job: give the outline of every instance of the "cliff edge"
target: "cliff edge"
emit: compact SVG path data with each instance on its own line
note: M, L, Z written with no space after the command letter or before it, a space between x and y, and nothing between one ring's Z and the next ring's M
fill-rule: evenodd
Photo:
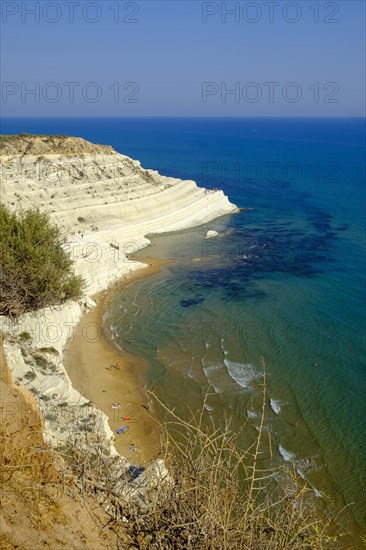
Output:
M36 136L22 134L18 136L0 136L1 202L11 209L35 207L48 212L53 222L64 230L76 273L82 275L86 282L86 295L78 302L69 301L58 307L48 308L13 319L0 316L0 330L4 335L4 357L16 384L31 393L42 421L44 443L64 456L82 457L80 462L85 470L85 457L92 457L94 477L89 482L104 503L104 493L112 487L114 495L141 508L146 507L146 499L154 488L169 481L169 475L162 460L158 458L133 480L127 477L131 464L114 449L114 437L105 414L75 390L63 364L64 346L84 312L95 305L91 296L142 266L139 262L129 260L128 256L149 243L146 235L178 230L202 224L218 217L238 210L222 192L199 188L194 182L163 176L156 171L143 169L139 162L116 152L110 146L96 145L79 138L60 136ZM115 518L123 516L109 500L103 508ZM102 468L96 482L96 462Z
M36 206L49 212L52 220L66 231L76 273L82 275L87 283L87 294L92 295L141 265L136 262L129 262L127 257L149 243L145 235L174 231L200 225L223 215L238 212L237 207L231 203L222 191L199 188L194 181L162 176L156 171L142 168L140 162L118 153L108 146L95 145L80 138L60 136L33 136L22 134L18 136L3 136L0 140L0 163L1 171L0 194L2 202L12 209Z

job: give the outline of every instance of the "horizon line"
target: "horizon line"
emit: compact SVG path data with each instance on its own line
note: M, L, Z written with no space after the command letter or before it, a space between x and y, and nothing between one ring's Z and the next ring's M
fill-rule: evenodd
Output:
M249 119L329 119L327 120L335 119L358 118L366 119L366 114L361 115L341 115L337 116L315 115L300 115L296 116L290 115L272 115L268 116L264 115L241 115L243 116L230 115L226 116L222 115L154 115L129 115L125 116L103 115L39 115L15 115L1 116L0 120L13 119L65 119L78 119L82 118L89 119L93 118L98 119L104 119L108 118L113 119L144 119L148 118L167 119Z

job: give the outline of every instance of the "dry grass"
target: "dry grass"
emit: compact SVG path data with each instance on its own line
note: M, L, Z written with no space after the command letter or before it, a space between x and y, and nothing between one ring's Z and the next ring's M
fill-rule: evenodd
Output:
M240 432L232 432L229 419L224 428L216 426L214 418L205 414L204 407L187 422L158 400L168 417L164 424L165 436L164 459L170 474L170 479L158 486L153 478L147 480L147 490L142 492L139 501L127 502L120 492L131 482L122 475L118 477L111 461L101 453L81 451L71 446L65 449L65 456L74 474L75 490L82 495L94 495L96 501L107 513L108 521L101 525L95 508L89 507L90 516L103 528L113 534L114 548L157 550L207 549L211 550L254 549L263 550L340 548L338 541L328 535L328 524L322 519L314 505L312 493L292 471L286 473L292 481L291 490L282 488L274 479L280 470L266 469L263 450L264 426L267 399L265 368L263 363L262 408L257 440L249 448L241 450L239 440Z
M63 548L79 550L86 548L95 550L115 548L115 533L102 529L108 519L97 503L86 495L82 497L76 485L73 473L60 455L48 448L43 439L43 425L34 400L30 394L14 384L2 350L2 338L0 333L0 529L0 548L5 550L35 550L43 547L56 549Z
M335 540L326 535L327 525L320 519L310 496L311 491L291 473L293 482L291 492L283 490L273 479L280 472L263 468L263 428L266 411L266 383L265 366L263 361L262 409L258 437L250 448L241 451L239 444L239 432L233 433L228 419L224 428L216 426L213 417L209 426L203 409L197 414L192 414L191 421L186 421L158 400L159 406L163 408L170 419L165 424L165 460L172 479L171 483L165 484L158 492L152 493L153 502L144 513L131 513L128 517L127 530L135 548L157 549L215 549L220 550L231 549L284 549L337 548Z
M237 550L248 549L263 550L340 548L338 542L327 535L328 527L315 508L311 492L293 472L286 473L292 477L291 490L282 488L274 479L280 470L267 469L264 453L264 425L267 403L265 366L263 362L262 406L258 435L255 442L247 449L240 448L240 432L233 432L228 418L224 427L215 425L214 416L206 415L204 407L187 421L155 398L168 417L163 426L165 436L164 459L170 475L169 479L157 486L156 479L148 478L139 499L128 500L120 495L135 483L118 473L125 470L97 449L77 449L72 442L65 447L62 454L51 451L44 445L38 418L34 426L24 426L10 433L3 428L0 435L0 454L3 459L0 474L2 508L7 510L6 520L9 534L18 509L26 502L31 504L27 509L27 534L33 528L33 542L22 545L24 539L17 537L18 548L38 548L46 533L52 548L62 547L55 534L70 548L98 548L103 539L103 548L154 550ZM82 508L84 525L88 517L90 527L75 526L75 518ZM0 541L4 548L11 537L6 535ZM96 531L91 539L92 528Z

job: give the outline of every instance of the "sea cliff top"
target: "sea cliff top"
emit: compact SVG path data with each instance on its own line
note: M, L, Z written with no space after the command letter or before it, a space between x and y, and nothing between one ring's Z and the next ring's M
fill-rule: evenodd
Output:
M22 133L17 135L0 135L0 156L24 155L61 154L69 155L98 154L108 154L116 152L111 146L94 144L80 137L73 137L62 135L42 135Z

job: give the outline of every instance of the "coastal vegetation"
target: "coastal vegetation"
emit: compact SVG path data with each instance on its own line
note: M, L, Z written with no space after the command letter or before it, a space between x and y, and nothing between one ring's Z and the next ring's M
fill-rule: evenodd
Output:
M60 382L58 351L48 345L34 349L30 332L22 331L12 345L20 350L26 369L16 383L28 386L36 401L27 400L34 409L41 404L41 413L33 432L29 434L29 425L21 419L11 430L8 424L2 423L0 434L0 476L4 496L1 502L9 527L15 522L12 506L31 518L34 538L29 540L29 526L22 534L20 529L8 529L6 539L0 538L0 546L38 548L41 543L50 547L145 550L186 549L315 549L345 547L335 524L336 518L321 513L311 490L292 468L285 464L273 470L267 462L265 419L268 407L265 366L263 361L262 408L258 417L257 436L251 446L243 448L240 436L247 426L244 419L240 434L234 431L229 417L222 426L205 408L193 412L190 419L183 418L152 395L164 419L161 425L164 446L157 458L163 458L169 475L162 479L148 472L150 465L138 448L134 450L138 466L123 468L124 458L114 469L111 458L100 443L94 404L89 401L72 409L72 437L66 437L54 452L45 442L42 421L55 425L61 411L70 407L70 401L58 403L54 397L59 390L44 392L44 376L49 373ZM83 281L73 273L72 261L65 250L65 239L60 229L52 225L48 216L35 208L14 213L0 205L0 314L15 316L80 297L83 290ZM49 137L29 138L24 134L24 154L53 150L54 144ZM73 142L59 135L57 151L71 151ZM13 143L8 142L2 150L11 157ZM134 489L138 494L138 503L126 498ZM85 224L86 218L79 216L75 221ZM110 235L109 248L117 249ZM59 522L66 528L54 532ZM111 219L107 208L106 223ZM43 384L36 384L38 374ZM30 514L31 504L37 512ZM15 415L8 415L15 424ZM19 392L24 401L27 394ZM85 445L79 446L81 438Z
M179 549L259 549L263 550L284 549L340 548L338 537L331 534L330 523L317 507L311 490L291 467L269 468L265 466L266 455L264 443L265 435L265 421L267 405L265 364L262 360L263 373L262 386L262 407L259 419L258 434L252 445L243 449L240 443L240 433L232 431L230 418L226 418L225 426L218 425L213 415L208 415L204 406L185 420L154 396L165 418L162 427L164 433L165 449L164 460L172 479L155 494L155 500L145 513L137 512L130 514L126 525L128 534L134 541L134 548ZM286 479L286 483L278 483L279 479Z
M127 471L115 466L97 445L95 449L79 447L71 437L57 450L52 450L43 442L41 419L35 435L30 439L28 422L12 428L18 432L16 439L3 427L0 434L0 479L2 483L5 523L11 524L11 505L18 506L23 517L30 513L27 506L19 506L26 490L27 499L37 511L52 505L52 515L46 523L42 512L32 515L33 524L25 530L8 530L6 538L0 540L10 548L21 547L18 541L27 540L29 548L37 548L39 541L47 539L51 548L55 543L71 548L94 548L139 550L217 550L330 549L346 548L340 539L330 533L330 523L315 505L312 492L293 470L284 467L273 469L265 467L265 421L268 405L264 371L262 389L262 407L259 417L258 435L252 445L244 449L240 445L238 432L233 432L229 417L224 426L217 424L213 415L208 415L204 407L186 420L157 400L156 405L164 411L162 424L164 447L161 453L169 473L168 477L159 480L152 471L148 474L149 464L144 464L146 468L130 466ZM29 344L18 337L30 368L26 377L33 378L35 369L42 369L40 349L36 354ZM85 431L86 441L96 428L91 422L77 428ZM71 510L88 518L81 529ZM97 536L93 543L84 539L90 532ZM130 498L138 483L138 500ZM288 483L277 483L285 477ZM67 524L67 533L61 528ZM328 519L337 519L328 514Z
M0 156L10 156L22 154L23 155L42 155L47 154L70 155L97 154L101 153L106 154L110 154L114 152L111 146L93 144L81 138L66 136L68 135L54 135L32 134L24 132L16 135L0 135Z
M49 215L36 208L11 212L3 203L0 208L0 314L15 316L42 308L57 305L71 299L75 300L81 297L84 283L82 278L75 275L72 268L73 262L64 248L65 238L59 228L51 223Z
M123 476L117 480L112 475L103 457L93 457L74 448L64 448L64 459L71 455L80 491L84 492L93 487L97 498L109 515L108 529L113 535L113 548L165 550L196 549L200 550L285 549L336 549L344 547L330 524L337 518L320 513L311 490L295 471L285 466L273 470L265 466L265 420L268 404L264 371L262 389L262 404L257 437L251 446L244 449L240 446L238 433L232 431L229 417L224 427L218 425L213 416L207 414L204 407L185 420L150 393L165 417L160 427L164 434L163 457L170 477L158 483L152 476L141 486L139 503L124 500L116 489ZM279 479L287 479L286 483L278 483ZM130 483L133 478L124 482Z

